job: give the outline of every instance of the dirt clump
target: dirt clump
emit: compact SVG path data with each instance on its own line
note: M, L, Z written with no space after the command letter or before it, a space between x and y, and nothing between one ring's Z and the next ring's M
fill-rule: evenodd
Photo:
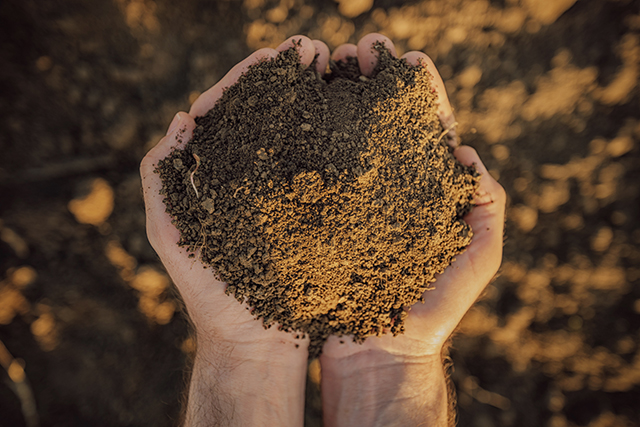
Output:
M285 330L304 332L311 337L310 356L318 355L328 335L353 335L357 341L387 332L401 334L406 313L404 309L421 300L423 294L450 263L471 242L472 230L461 218L468 212L479 178L474 168L459 164L444 140L437 112L437 98L426 69L392 57L382 44L375 46L380 60L371 77L361 76L355 59L331 64L331 71L324 78L311 67L300 66L298 52L293 48L249 68L205 116L197 118L192 140L158 164L167 210L181 234L180 243L209 266L228 284L227 293L251 305L253 315L262 319L266 327L277 323Z

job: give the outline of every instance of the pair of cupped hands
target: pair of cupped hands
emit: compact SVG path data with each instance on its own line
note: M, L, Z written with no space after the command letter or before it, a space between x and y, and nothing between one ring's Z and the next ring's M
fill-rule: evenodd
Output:
M173 149L180 149L191 138L195 125L194 118L203 115L214 106L226 88L234 84L250 65L275 56L294 45L298 51L303 65L310 65L317 55L316 67L319 73L324 73L330 59L338 61L357 56L361 74L370 76L377 62L377 53L371 46L380 41L397 57L395 47L389 39L379 34L370 34L363 37L357 45L343 44L331 54L324 42L294 35L275 49L266 48L258 50L234 67L214 86L199 96L188 113L180 112L174 118L165 137L146 155L141 164L141 172L146 208L148 238L161 259L181 295L196 332L197 348L196 357L220 375L228 367L246 366L255 363L263 369L257 378L276 374L294 390L303 388L306 372L308 338L298 338L275 327L265 330L261 321L254 318L244 304L225 294L226 284L216 279L212 270L189 258L186 249L176 246L180 234L165 211L159 174L153 173L158 161L168 156ZM474 209L464 218L474 231L472 243L437 279L434 290L429 290L423 302L412 306L406 319L404 334L394 337L390 334L367 338L363 344L356 344L347 337L330 337L324 346L320 361L322 372L323 398L330 400L331 389L344 390L340 383L360 372L370 372L395 366L439 360L443 346L462 318L498 270L502 256L504 215L506 195L502 187L489 174L474 149L468 146L459 146L454 127L454 116L442 80L430 58L422 52L412 51L401 56L411 64L426 67L433 76L432 82L439 99L438 113L444 129L450 129L446 139L455 149L454 156L465 165L474 165L481 175L480 185L474 200ZM332 416L325 405L325 419Z

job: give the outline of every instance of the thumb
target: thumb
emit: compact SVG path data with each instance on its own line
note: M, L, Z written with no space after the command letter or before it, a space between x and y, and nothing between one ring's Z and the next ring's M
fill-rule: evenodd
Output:
M160 194L162 183L160 177L155 171L159 161L167 157L174 149L182 149L191 138L196 125L194 119L187 113L181 112L176 115L167 135L159 141L155 147L149 151L142 161L140 167L146 214L147 230L149 241L163 261L180 255L174 252L185 252L177 244L179 237L179 232L171 222L171 216L165 211L164 196Z
M489 173L480 159L476 150L468 146L460 146L454 152L454 156L462 163L468 166L475 165L476 169L481 175L480 184L473 200L474 208L464 219L471 227L474 233L473 242L467 250L472 251L476 248L482 248L483 254L473 254L477 256L481 256L487 264L487 271L491 270L493 275L499 268L501 261L505 215L506 194L503 188Z

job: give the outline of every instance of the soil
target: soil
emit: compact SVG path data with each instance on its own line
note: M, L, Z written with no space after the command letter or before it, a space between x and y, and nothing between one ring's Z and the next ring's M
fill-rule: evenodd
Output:
M504 186L509 196L503 270L463 321L452 350L460 426L577 427L640 426L640 109L639 77L640 61L640 2L628 0L573 1L515 0L384 0L368 1L266 0L185 1L141 0L26 0L0 2L0 340L14 362L11 373L17 380L22 374L32 393L40 426L176 426L194 343L170 281L145 235L145 215L138 168L143 155L162 138L176 111L189 111L190 101L221 79L228 70L259 47L274 47L291 35L302 34L325 41L333 51L340 43L354 43L370 31L380 31L392 38L399 53L421 49L434 60L447 88L463 143L475 148L492 175ZM26 426L25 413L6 370L0 367L0 426ZM304 423L312 427L322 425L318 363L311 360Z
M310 357L317 357L328 335L353 335L357 342L371 335L403 332L404 309L419 301L435 279L471 241L472 230L461 218L468 212L479 180L476 171L457 162L446 142L437 114L437 98L430 84L432 77L425 68L394 58L383 45L375 45L380 60L370 79L359 75L356 58L335 64L326 80L313 67L302 67L294 47L249 69L205 116L196 118L196 130L184 150L177 150L158 165L167 209L181 233L180 246L185 246L228 283L227 292L248 303L267 328L275 323L284 329L310 335Z

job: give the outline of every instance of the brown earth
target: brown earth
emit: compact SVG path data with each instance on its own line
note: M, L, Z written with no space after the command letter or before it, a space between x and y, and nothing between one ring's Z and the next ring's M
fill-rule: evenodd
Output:
M283 329L310 335L309 357L317 357L328 335L352 335L359 342L372 335L404 332L405 309L419 301L435 279L471 241L473 233L462 217L469 212L478 181L476 172L455 160L437 116L437 101L427 69L392 57L384 45L375 45L380 60L370 79L352 71L358 69L357 60L334 64L326 80L312 67L301 67L298 53L293 47L274 58L251 67L205 116L196 118L197 128L183 150L177 150L158 164L167 210L181 234L179 245L184 246L228 284L227 293L251 306L254 317L262 319L266 328L276 323Z
M138 168L140 159L163 135L175 112L189 108L189 100L218 81L230 68L257 48L276 45L298 32L326 41L331 48L377 30L391 37L400 53L418 48L431 56L444 78L464 142L474 147L510 196L502 273L464 320L453 351L461 426L640 426L640 188L640 92L640 3L628 0L561 1L523 0L393 0L324 2L309 0L182 1L150 0L27 0L0 2L0 262L0 362L6 363L5 345L15 362L9 372L0 368L0 425L25 426L19 398L9 385L24 378L32 391L41 425L173 426L178 414L186 361L194 348L170 282L146 238ZM318 364L310 363L306 424L319 426Z

